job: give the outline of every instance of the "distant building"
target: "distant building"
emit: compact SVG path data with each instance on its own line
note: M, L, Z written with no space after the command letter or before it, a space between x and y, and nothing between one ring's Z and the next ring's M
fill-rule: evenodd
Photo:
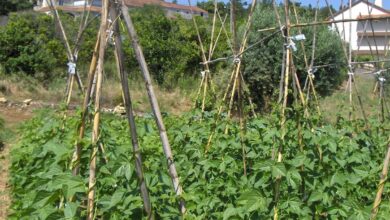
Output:
M334 15L334 20L353 19L357 19L358 21L352 22L352 30L350 31L350 22L337 23L332 25L332 27L335 31L336 25L340 33L340 37L346 42L351 44L352 50L354 54L367 55L371 54L371 52L375 55L377 50L380 54L384 54L388 46L390 38L390 12L383 8L383 4L382 0L376 0L372 3L366 0L355 0L352 4L352 8L350 9L346 6ZM365 20L368 18L373 19L372 22ZM351 32L351 42L349 42L350 38L350 34ZM351 12L352 17L349 16Z
M179 15L186 19L191 19L193 15L204 17L208 17L208 12L198 7L194 6L190 6L182 5L166 2L162 0L125 0L125 4L130 8L136 8L143 7L146 5L155 5L159 6L164 9L168 17L175 17ZM56 8L60 10L75 14L83 11L85 4L85 0L52 0ZM99 13L101 10L102 1L98 0L90 1L92 0L87 0L87 10L91 10L92 12ZM50 12L50 8L48 4L49 0L38 0L37 5L33 10L40 12Z

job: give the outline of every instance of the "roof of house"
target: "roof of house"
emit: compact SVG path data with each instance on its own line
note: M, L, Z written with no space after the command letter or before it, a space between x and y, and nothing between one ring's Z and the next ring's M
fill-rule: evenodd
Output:
M60 10L70 12L83 12L84 10L84 6L53 6L58 10ZM101 12L101 7L95 6L88 6L87 5L86 10L90 10L92 12ZM47 7L40 7L36 8L36 11L41 12L46 12L51 11L51 9L48 5Z
M365 3L370 6L385 13L390 13L390 11L387 10L370 2L367 0L359 0L352 3L352 7L353 7L358 4L361 3ZM340 14L350 9L349 8L348 6L346 7L345 7L341 10L334 14L334 18L335 17Z
M145 5L158 5L165 8L168 8L180 10L184 10L196 12L201 13L208 13L208 12L198 7L194 6L181 5L173 3L166 2L161 0L125 0L126 5L132 7L142 7Z
M194 6L181 5L162 1L163 0L125 0L125 4L130 7L142 7L146 5L157 5L162 7L167 8L178 10L183 10L190 11L198 13L202 13L207 14L208 12L198 7ZM65 11L74 12L81 12L84 10L84 6L56 6L55 5L56 9ZM91 11L96 12L100 12L102 8L98 6L87 6L87 10L89 10L89 7L91 8ZM50 11L50 7L40 7L35 11L44 12Z

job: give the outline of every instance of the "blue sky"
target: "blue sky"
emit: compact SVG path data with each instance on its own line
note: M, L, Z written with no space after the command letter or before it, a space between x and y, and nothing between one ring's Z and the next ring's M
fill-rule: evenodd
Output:
M312 4L313 6L316 4L317 0L296 0L296 2L300 2L305 5ZM329 3L333 4L335 8L338 8L340 5L341 0L328 0ZM384 4L384 8L389 9L390 9L390 1L388 0L382 0ZM179 4L188 5L188 0L178 0ZM195 5L196 3L201 1L203 0L191 0L191 4ZM320 3L322 6L325 5L325 0L320 0ZM343 0L344 3L346 3L350 0ZM247 2L251 2L251 0L247 0ZM166 0L170 2L173 0ZM229 0L223 0L226 2ZM276 0L279 1L281 0Z

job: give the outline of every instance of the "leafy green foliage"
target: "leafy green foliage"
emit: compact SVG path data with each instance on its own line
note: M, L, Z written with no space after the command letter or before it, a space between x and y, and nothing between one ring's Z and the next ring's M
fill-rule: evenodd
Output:
M29 13L10 14L10 19L7 25L0 28L0 62L4 67L6 73L23 72L32 75L39 73L49 74L49 70L56 66L65 63L65 59L64 48L59 40L55 38L54 25L54 21L51 17L44 14Z
M223 121L215 127L217 132L208 155L203 152L211 130L214 126L213 113L207 113L202 121L198 113L177 117L168 116L164 118L175 157L175 161L184 190L183 198L186 202L187 210L186 219L270 219L273 215L273 206L278 205L280 219L367 219L374 199L387 143L389 127L371 120L371 130L366 130L362 121L349 122L341 119L334 125L325 125L313 128L309 124L320 122L315 120L301 121L301 130L298 126L295 113L289 112L291 117L286 123L286 137L282 141L278 115L248 121L244 142L246 152L247 176L243 176L243 167L238 124L230 121ZM73 177L70 172L69 165L77 135L75 131L79 117L68 117L63 130L61 117L49 112L44 112L23 126L21 131L23 135L19 144L13 148L12 155L11 179L13 199L11 219L83 219L86 213L83 205L86 201L89 155L91 150L90 135L82 139L83 151L81 165L81 176ZM96 193L97 217L103 219L139 219L143 217L142 204L135 172L133 155L126 120L111 116L105 115L102 122L100 141L105 149L105 161L102 152L98 153L98 163ZM147 115L142 118L137 118L137 126L144 165L145 178L149 189L154 210L159 219L179 219L177 203L167 171L167 165L164 157L153 117ZM388 219L390 210L390 185L386 182L383 200L378 219ZM274 198L275 182L281 176L280 195L277 205ZM277 163L274 159L279 145L283 145L283 163ZM230 128L229 134L223 133L228 123ZM68 199L75 195L74 203Z
M274 10L271 5L259 5L254 14L253 23L248 45L261 41L263 39L267 40L247 52L244 59L245 65L245 69L244 76L249 85L252 94L257 94L254 98L259 108L267 108L270 104L269 100L273 100L278 91L282 66L284 39L280 33L268 38L272 32L256 32L260 29L278 26ZM345 77L345 67L341 67L345 60L342 49L342 45L335 33L329 31L326 26L317 26L316 30L317 36L315 55L314 66L318 66L330 64L332 65L320 68L315 73L315 85L319 94L323 96L330 94L341 85ZM302 87L303 87L307 74L301 42L295 42L298 49L293 55L294 63ZM303 28L302 33L306 35L306 40L303 41L309 66L311 60L313 36L313 29L311 28ZM314 11L300 7L298 9L299 19L301 23L312 21ZM284 21L282 8L279 8L279 12L282 22ZM298 34L297 29L291 29L291 36ZM291 16L292 22L296 23L294 16Z
M247 1L237 0L236 1L236 9L235 16L236 14L236 19L241 20L245 20L248 13L247 14L248 3ZM209 1L205 1L197 2L197 6L207 11L208 11L210 17L214 12L214 1L212 0L207 0ZM222 17L226 15L230 15L230 10L231 5L229 0L228 2L218 2L217 4L218 10Z
M32 8L32 5L29 0L2 0L1 4L0 5L0 15L6 15L10 12L13 12L21 10L30 9Z
M192 20L188 20L178 17L174 19L169 19L161 8L153 6L147 6L145 7L131 11L135 26L140 39L140 43L143 48L144 54L151 73L154 78L160 85L164 85L170 88L174 85L180 77L193 77L195 73L199 73L199 69L201 60L200 51L198 45L198 40L196 32L193 26ZM124 47L127 57L127 61L130 70L138 69L138 64L136 61L129 41L127 40ZM203 39L209 39L207 29L209 22L200 17L197 20L200 30Z

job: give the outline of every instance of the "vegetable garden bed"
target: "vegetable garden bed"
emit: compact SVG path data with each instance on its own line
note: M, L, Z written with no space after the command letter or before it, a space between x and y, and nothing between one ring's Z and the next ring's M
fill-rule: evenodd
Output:
M246 154L247 176L244 176L242 149L240 144L239 125L234 122L223 121L217 125L215 137L209 151L205 155L205 146L214 124L213 113L207 113L202 121L196 112L179 117L165 116L165 121L173 151L175 162L184 191L183 197L187 208L186 219L269 219L273 217L273 208L277 202L280 219L369 219L378 184L384 156L387 148L389 127L374 120L370 120L370 130L366 129L362 121L350 121L341 119L335 125L322 125L320 120L300 121L301 126L297 125L296 115L290 113L290 119L286 122L287 133L282 143L279 121L277 115L266 118L248 120L244 143ZM71 176L70 163L77 135L78 116L67 117L64 129L61 114L49 111L44 111L23 126L21 141L13 148L12 155L11 179L13 200L11 219L84 219L86 214L86 205L91 137L87 136L82 140L83 150L81 161L81 172L79 176ZM96 211L95 215L97 219L141 219L144 215L134 164L132 149L126 120L110 115L105 115L102 119L96 190ZM137 127L144 162L143 166L154 212L157 219L179 219L178 201L173 190L172 184L167 172L167 166L156 127L152 116L137 118ZM377 219L390 219L390 185L387 181ZM283 143L283 163L278 163L274 160L277 149ZM275 179L282 176L278 201L275 200ZM225 127L229 123L229 134L224 134Z

